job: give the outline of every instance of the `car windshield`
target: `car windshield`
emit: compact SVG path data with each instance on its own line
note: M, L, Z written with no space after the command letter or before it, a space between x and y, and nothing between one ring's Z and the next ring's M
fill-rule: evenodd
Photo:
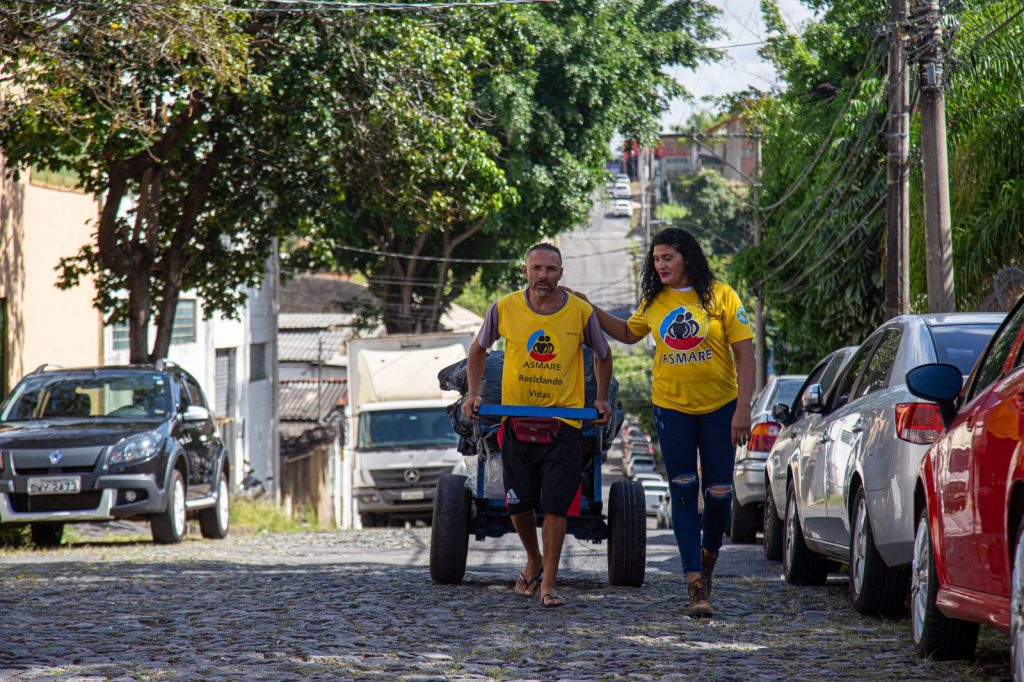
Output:
M988 342L998 328L998 324L973 324L971 325L954 325L932 326L930 329L935 345L939 362L951 364L959 368L962 374L966 376L970 373L977 359Z
M23 421L60 418L120 418L131 419L163 417L169 414L172 402L169 384L161 373L135 372L122 374L54 375L29 376L21 382L0 410L0 421Z
M429 445L447 447L455 447L458 442L458 437L453 430L449 416L443 407L385 410L362 412L359 417L359 447L363 449L393 449Z

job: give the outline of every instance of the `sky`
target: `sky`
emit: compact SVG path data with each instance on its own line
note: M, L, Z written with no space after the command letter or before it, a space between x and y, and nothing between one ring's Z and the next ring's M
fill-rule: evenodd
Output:
M722 95L752 86L767 90L778 81L771 65L762 61L757 53L758 45L741 46L725 49L726 57L719 63L700 67L695 70L676 68L667 71L695 97L694 101L674 100L661 119L662 131L669 131L672 125L682 125L692 113L712 105L700 102L701 97ZM763 41L765 34L764 25L761 17L759 0L708 0L722 11L717 21L724 34L712 46L730 46ZM797 29L813 15L799 0L778 0L778 4L789 27Z

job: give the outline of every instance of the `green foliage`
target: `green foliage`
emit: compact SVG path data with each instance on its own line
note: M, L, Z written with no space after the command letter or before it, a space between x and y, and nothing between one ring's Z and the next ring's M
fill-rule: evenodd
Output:
M617 345L612 345L613 363L613 373L619 385L618 399L624 413L642 425L643 429L656 438L656 431L653 421L651 395L653 356L651 349L646 345L646 341L642 341L626 351Z
M674 203L659 207L658 218L693 232L708 255L726 256L737 253L752 240L751 225L752 220L747 189L744 185L728 182L719 172L704 170L694 175L681 176L678 182L672 185L671 192Z

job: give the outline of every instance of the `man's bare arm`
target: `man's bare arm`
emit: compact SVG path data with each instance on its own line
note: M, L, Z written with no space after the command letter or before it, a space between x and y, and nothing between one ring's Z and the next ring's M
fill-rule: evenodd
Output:
M482 401L479 393L486 359L486 350L474 340L470 347L467 359L467 379L468 389L462 405L463 413L471 419L479 419L478 410Z
M593 356L595 375L597 386L597 394L594 402L594 406L600 414L599 419L595 420L595 424L604 424L608 422L612 415L611 407L608 401L609 389L612 372L613 361L610 351L605 358L599 358L595 353Z

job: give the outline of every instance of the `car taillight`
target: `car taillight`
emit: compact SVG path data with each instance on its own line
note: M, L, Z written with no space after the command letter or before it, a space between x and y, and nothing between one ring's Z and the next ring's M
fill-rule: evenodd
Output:
M902 403L895 406L897 435L900 439L917 444L933 444L943 431L944 426L939 408L935 404L927 403Z
M747 449L750 451L767 452L771 450L781 428L781 424L770 421L760 423L753 425Z

